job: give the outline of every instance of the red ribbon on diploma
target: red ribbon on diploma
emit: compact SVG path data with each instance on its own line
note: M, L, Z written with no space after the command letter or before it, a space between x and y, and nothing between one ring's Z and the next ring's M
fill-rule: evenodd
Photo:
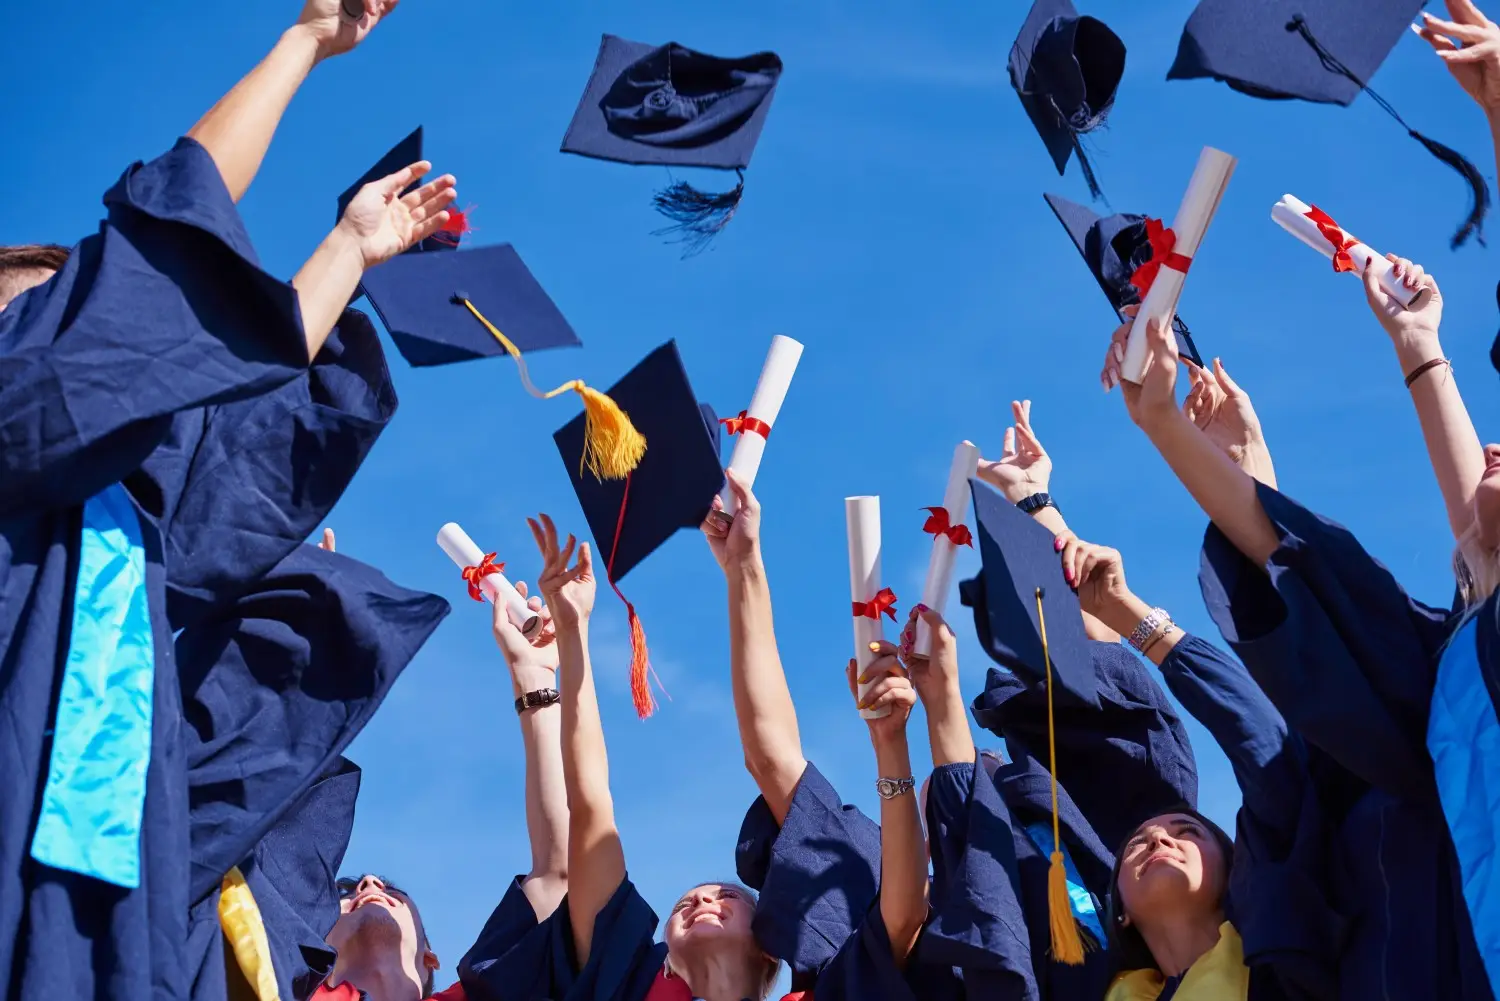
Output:
M888 587L880 590L870 602L853 602L853 617L865 617L877 620L882 612L895 622L897 618L894 607L898 597Z
M746 410L742 410L737 416L730 418L723 418L718 421L726 427L728 434L732 436L739 434L751 432L759 434L763 439L767 439L771 430L771 426L756 418L749 417Z
M460 243L463 236L474 231L474 227L469 225L468 218L474 207L472 206L462 211L452 207L448 208L449 218L439 230L429 238L435 241L450 246L457 247Z
M503 562L498 565L494 563L494 559L497 554L493 553L485 554L480 564L463 568L462 577L468 584L468 590L472 600L481 601L485 600L479 585L483 577L492 574L503 573L505 565Z
M930 516L923 525L923 532L937 536L946 536L954 547L966 545L972 547L972 536L970 531L965 525L951 525L949 515L945 507L927 507Z
M1322 235L1334 247L1333 268L1336 273L1358 271L1357 266L1347 251L1358 243L1354 238L1348 237L1333 219L1316 206L1311 206L1305 217L1313 221Z
M1175 252L1176 233L1171 229L1164 227L1160 219L1147 218L1146 223L1146 234L1151 250L1151 257L1133 272L1129 280L1143 300L1163 267L1185 274L1190 270L1191 258Z

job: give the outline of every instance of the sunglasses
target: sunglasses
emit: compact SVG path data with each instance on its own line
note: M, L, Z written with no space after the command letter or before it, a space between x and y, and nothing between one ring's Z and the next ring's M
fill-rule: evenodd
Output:
M358 895L360 883L364 877L357 878L341 877L336 880L336 885L341 901ZM405 892L389 880L377 875L373 877L380 882L387 893L404 898L409 898Z

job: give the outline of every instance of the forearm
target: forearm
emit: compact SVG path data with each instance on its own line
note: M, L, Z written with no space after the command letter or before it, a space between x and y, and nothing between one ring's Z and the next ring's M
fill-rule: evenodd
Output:
M330 232L292 280L293 287L297 290L302 320L310 359L316 358L352 297L364 272L364 259L356 242L337 227Z
M1472 521L1473 495L1484 469L1483 448L1457 386L1453 371L1449 365L1439 365L1417 376L1410 390L1434 473L1443 498L1452 533L1456 539L1467 530ZM1403 375L1409 375L1428 362L1444 358L1441 346L1437 339L1397 345L1397 354Z
M881 801L881 862L880 913L891 945L893 958L899 968L905 965L928 915L927 858L915 790ZM912 774L909 750L905 734L876 743L876 756L880 777L903 778Z
M562 709L559 703L527 710L520 715L520 728L524 745L526 817L532 862L527 881L548 880L560 883L566 881L569 816L561 746ZM517 699L527 692L551 687L556 681L551 672L538 668L521 668L513 677L513 693Z
M778 822L783 820L805 766L795 708L776 644L771 598L764 566L758 558L731 566L728 576L732 693L746 764Z
M193 126L187 135L202 144L215 162L232 197L236 202L245 194L259 169L277 127L290 101L318 60L318 43L306 29L296 26L285 32L269 54Z
M930 697L919 689L926 714L933 769L956 763L973 763L976 759L976 751L968 721L967 708L955 678L953 683L941 682L941 691L933 693Z
M1130 592L1119 603L1113 603L1104 613L1107 623L1123 636L1129 636L1155 609ZM1160 666L1185 635L1180 628L1174 628L1148 646L1145 655L1153 664Z

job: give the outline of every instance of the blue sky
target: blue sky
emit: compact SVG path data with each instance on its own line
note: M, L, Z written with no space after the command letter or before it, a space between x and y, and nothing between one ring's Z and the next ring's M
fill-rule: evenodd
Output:
M604 387L661 342L676 337L699 396L725 414L746 405L771 334L791 334L807 348L758 482L783 657L809 753L849 800L875 810L873 755L842 678L851 646L842 497L872 492L883 497L886 579L907 605L918 598L929 546L918 508L939 503L952 446L965 436L996 453L1014 396L1033 399L1035 424L1057 465L1053 491L1077 532L1122 549L1135 592L1214 638L1194 579L1204 519L1096 377L1113 316L1041 194L1088 200L1076 167L1059 179L1006 80L1005 57L1029 5L850 3L504 5L473 0L409 0L359 51L318 68L293 104L242 211L267 266L289 276L332 223L336 195L413 126L425 125L429 158L459 179L460 202L476 204L474 244L512 241L578 331L586 349L532 356L539 385L577 376ZM1242 159L1187 285L1182 308L1205 355L1219 354L1258 405L1286 492L1348 525L1420 598L1448 601L1450 539L1394 355L1351 276L1339 276L1269 221L1269 208L1284 191L1320 205L1375 246L1421 260L1439 277L1448 303L1444 342L1482 434L1500 424L1486 352L1496 329L1491 251L1446 249L1466 206L1463 185L1364 98L1348 109L1252 100L1211 82L1164 82L1190 2L1097 0L1084 9L1108 22L1130 47L1127 72L1108 130L1096 135L1094 165L1115 209L1172 217L1201 145L1212 144ZM527 868L520 743L505 668L489 636L488 612L470 602L433 536L454 519L526 580L538 564L522 518L541 509L586 532L549 434L575 415L574 403L530 401L505 360L413 371L390 351L402 409L332 518L341 547L402 583L448 596L455 608L350 753L366 771L348 870L384 871L415 893L449 974L512 875ZM114 5L85 0L60 20L43 5L15 6L4 14L7 156L0 160L0 242L76 241L96 224L100 195L131 161L160 153L267 50L296 12L296 3ZM595 650L617 807L632 875L660 911L692 883L732 876L734 835L751 796L731 712L722 578L699 537L685 532L625 580L673 700L644 724L631 711L624 611L606 590L599 595ZM602 32L733 55L774 48L787 65L736 219L710 252L686 262L654 237L649 198L666 174L558 154ZM1466 152L1494 182L1485 120L1418 38L1406 37L1374 81L1419 129ZM1194 725L1204 808L1227 824L1239 794L1218 748ZM956 602L967 690L978 693L986 665ZM927 754L919 715L910 727L918 762Z

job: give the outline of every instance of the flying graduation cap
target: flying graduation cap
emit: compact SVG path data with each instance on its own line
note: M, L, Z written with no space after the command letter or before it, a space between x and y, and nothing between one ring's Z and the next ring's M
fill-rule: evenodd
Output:
M685 244L685 257L698 253L733 217L744 192L744 174L768 113L783 66L779 57L769 51L739 58L723 58L700 53L672 42L657 47L605 34L585 91L562 142L562 152L629 164L736 170L739 183L729 191L709 194L678 180L653 196L654 207L673 224L657 232Z
M1469 215L1450 241L1455 249L1475 234L1482 244L1482 222L1489 204L1489 189L1475 165L1459 153L1413 129L1390 103L1366 85L1425 5L1425 0L1212 0L1201 0L1186 24L1168 79L1213 78L1251 96L1266 99L1292 99L1349 106L1362 90L1435 157L1461 173L1473 193Z
M586 450L586 427L582 417L574 420L553 434L594 539L605 577L627 608L631 632L632 658L631 690L639 717L649 717L655 708L648 680L649 662L644 631L634 607L619 589L618 582L680 530L699 528L725 482L720 457L720 426L713 409L697 401L674 340L655 349L607 391L645 436L650 445L638 467L621 482L605 482L582 475L580 464Z
M1103 124L1112 105L1125 68L1126 48L1115 33L1095 17L1079 16L1069 0L1036 0L1010 52L1009 66L1011 82L1061 176L1071 156L1076 155L1093 198L1101 197L1100 189L1080 138Z
M1131 278L1154 257L1155 250L1150 239L1152 222L1145 216L1121 213L1102 218L1088 208L1053 194L1045 194L1045 199L1065 229L1121 321L1125 316L1121 311L1126 305L1139 305L1143 297ZM1202 368L1203 362L1185 322L1178 316L1174 316L1173 323L1180 355Z
M339 196L337 219L341 219L349 203L363 186L395 173L414 163L425 159L423 152L423 128L419 126L398 143L358 180ZM464 235L470 231L466 212L449 207L449 221L436 233L409 249L407 254L456 249ZM422 181L416 181L402 192L403 196L418 186Z

